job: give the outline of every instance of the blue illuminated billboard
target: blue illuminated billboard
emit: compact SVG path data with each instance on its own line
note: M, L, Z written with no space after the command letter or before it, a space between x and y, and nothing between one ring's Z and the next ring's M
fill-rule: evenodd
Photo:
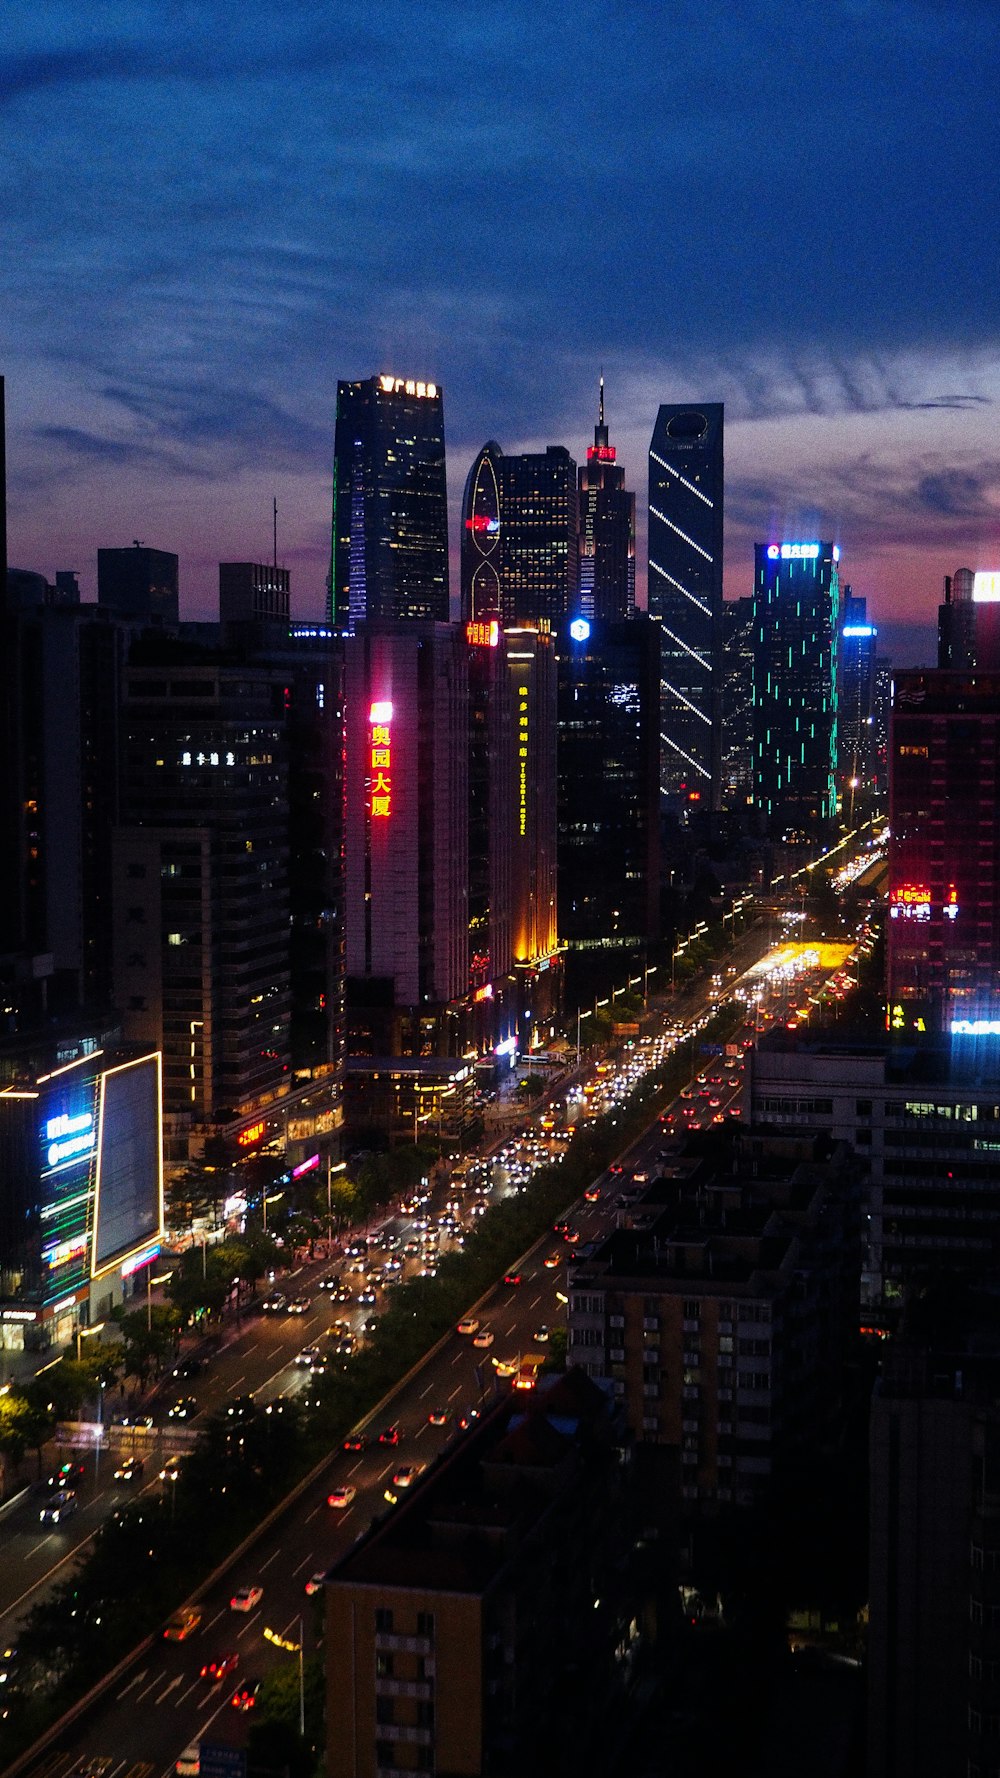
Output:
M99 1081L98 1137L91 1272L93 1277L114 1267L138 1249L155 1244L162 1232L162 1159L160 1055L152 1054L101 1073Z

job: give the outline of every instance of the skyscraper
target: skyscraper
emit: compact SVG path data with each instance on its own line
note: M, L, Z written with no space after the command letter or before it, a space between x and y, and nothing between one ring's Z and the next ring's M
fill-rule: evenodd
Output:
M290 609L290 570L275 565L250 562L219 562L220 616L221 623L282 623L287 625Z
M721 403L692 408L662 404L657 415L649 453L649 614L660 621L662 634L661 706L661 785L680 809L691 803L716 809L720 802L722 664L724 407Z
M829 542L784 542L755 545L754 626L754 800L763 829L777 839L819 838L837 813L836 771L838 756L839 549Z
M564 446L549 446L544 452L500 457L499 465L502 618L506 625L524 624L531 626L545 619L554 626L571 614L578 590L578 497L575 462Z
M469 736L468 647L460 626L404 623L361 626L346 643L345 800L346 951L349 1051L377 1056L449 1055L461 1051L458 1006L469 987L468 850L469 805L468 792Z
M380 375L359 382L338 383L334 470L330 611L332 624L343 631L367 620L449 619L447 504L442 390L436 383Z
M502 454L499 445L491 440L481 449L470 469L463 496L461 543L461 616L466 621L499 618L502 612L501 571L500 472Z
M851 588L845 585L840 640L840 685L838 705L838 732L839 766L844 811L850 825L870 808L877 775L875 740L876 656L878 629L868 621L866 599L851 596Z
M895 1030L942 1029L967 1038L1000 1034L1000 814L996 790L1000 755L1000 675L997 671L949 672L927 670L897 673L891 723L889 897L887 961L891 1024Z
M659 936L660 888L659 751L659 628L642 614L630 621L604 624L577 617L558 635L558 882L560 938L572 944L638 944Z
M635 494L624 488L624 469L616 463L616 449L611 445L604 415L604 379L600 377L599 410L593 445L587 448L587 462L579 468L579 613L588 619L610 624L632 617L635 606Z

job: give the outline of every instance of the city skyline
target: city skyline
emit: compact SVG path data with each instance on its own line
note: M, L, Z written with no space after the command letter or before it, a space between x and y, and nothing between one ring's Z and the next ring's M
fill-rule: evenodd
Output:
M432 378L446 389L453 587L462 483L483 438L500 437L511 454L562 443L581 461L603 366L610 423L629 484L638 488L659 403L726 402L726 598L751 591L754 542L775 536L833 536L895 659L928 658L943 573L995 565L999 545L991 409L1000 387L990 289L997 151L988 115L1000 24L982 5L769 6L734 24L728 8L681 6L667 39L656 6L577 7L571 34L511 3L492 21L489 42L451 0L414 14L387 2L349 30L297 7L279 21L253 3L213 34L210 13L137 11L106 2L93 10L67 3L13 19L3 74L8 226L19 247L5 273L11 564L46 571L77 566L86 598L94 595L97 548L144 541L180 553L183 615L212 613L219 559L270 558L272 495L297 615L323 612L337 379L384 373ZM645 604L645 505L639 501L639 602ZM580 145L601 142L601 179Z

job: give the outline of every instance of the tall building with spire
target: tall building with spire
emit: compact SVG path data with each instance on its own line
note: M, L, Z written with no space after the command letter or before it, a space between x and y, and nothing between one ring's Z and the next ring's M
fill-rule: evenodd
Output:
M500 479L502 450L492 439L480 450L469 471L463 496L461 542L461 616L465 622L500 618L503 610L501 587L501 556Z
M600 377L598 418L592 446L588 447L586 463L580 466L578 474L579 519L579 614L599 622L619 622L633 616L635 607L635 494L624 487L624 468L617 464L615 447L610 444L604 405L604 377Z
M723 404L660 406L649 451L648 610L661 624L661 787L673 806L682 811L689 807L717 809L720 805L723 626Z
M362 621L430 619L449 621L447 500L442 390L436 383L381 375L361 381L338 383L334 470L330 618L337 630L352 629Z

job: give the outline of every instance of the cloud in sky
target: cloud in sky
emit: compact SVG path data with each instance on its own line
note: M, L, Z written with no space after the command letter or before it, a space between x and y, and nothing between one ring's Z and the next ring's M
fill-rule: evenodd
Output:
M995 302L1000 154L994 123L1000 13L972 0L745 0L573 0L507 0L486 15L456 0L380 0L350 13L319 0L291 0L279 14L262 0L54 2L9 21L0 69L0 191L10 243L4 270L13 546L19 562L92 564L98 544L140 533L180 549L186 605L208 611L218 557L248 551L278 485L298 602L315 611L323 594L336 379L388 367L431 374L444 385L453 498L477 445L495 434L508 450L563 440L579 454L589 436L598 366L605 366L613 430L642 504L646 449L659 400L724 398L727 408L729 593L748 590L752 536L804 514L839 533L855 582L899 609L978 549L999 556L995 415L1000 379Z

